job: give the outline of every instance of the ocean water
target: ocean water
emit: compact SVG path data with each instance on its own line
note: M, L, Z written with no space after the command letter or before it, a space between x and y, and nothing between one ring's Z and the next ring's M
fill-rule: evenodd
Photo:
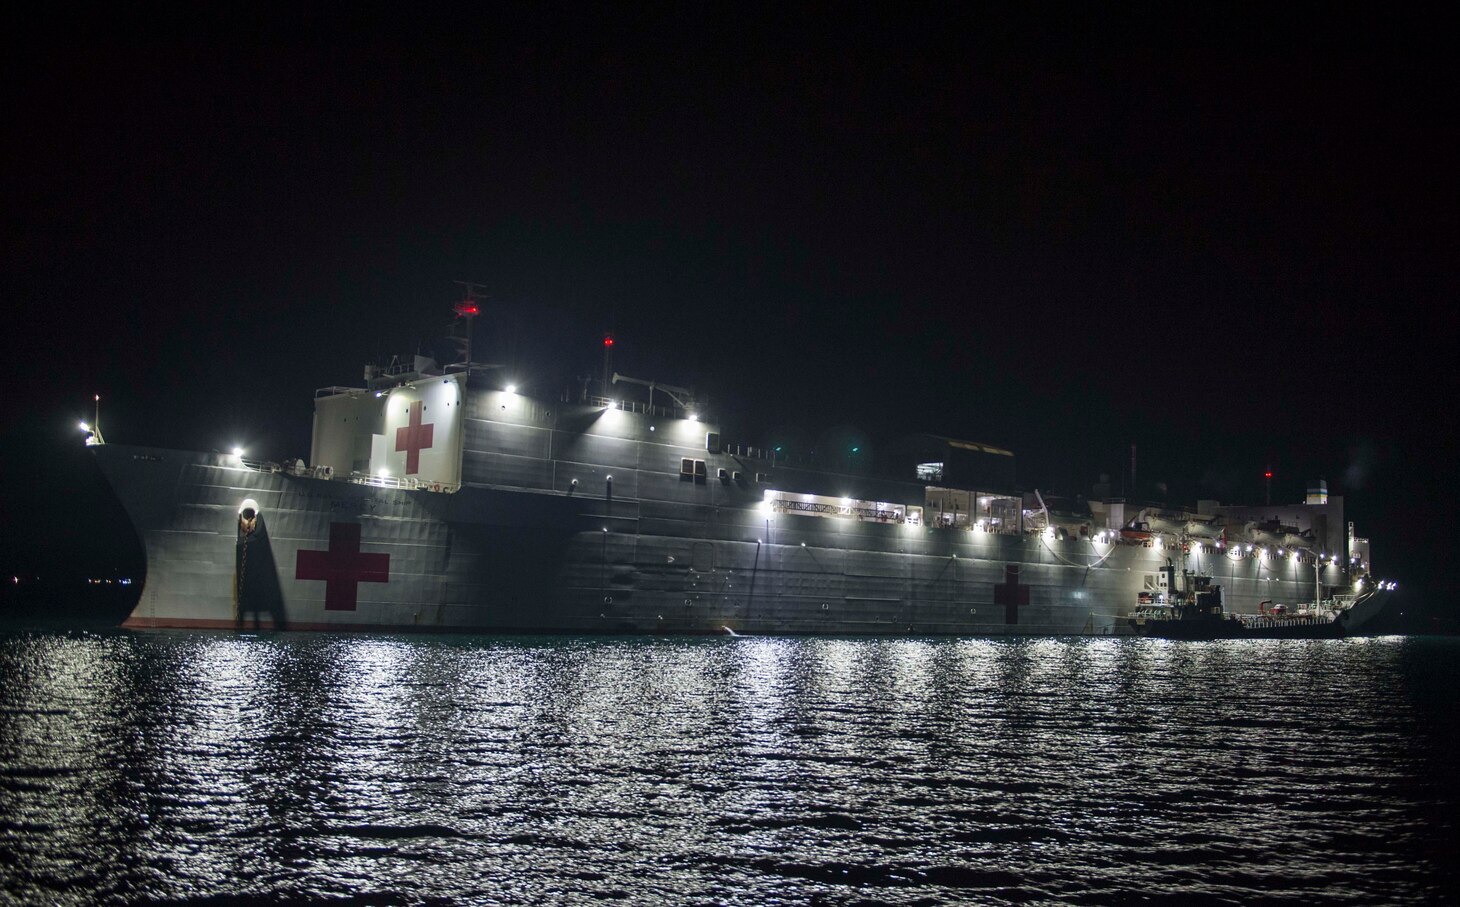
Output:
M558 903L1108 903L1454 904L1459 899L1456 765L1460 640L1431 638L1188 642L1124 639L630 639L43 632L0 633L0 901L15 903L175 902Z

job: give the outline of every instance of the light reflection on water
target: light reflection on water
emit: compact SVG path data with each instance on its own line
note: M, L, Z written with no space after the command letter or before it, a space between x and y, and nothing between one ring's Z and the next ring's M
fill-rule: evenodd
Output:
M294 635L0 634L0 901L88 901L273 895L306 898L362 893L409 902L429 898L528 903L608 896L640 901L1006 902L1171 900L1425 903L1457 897L1453 855L1457 786L1447 768L1457 740L1453 699L1460 668L1456 640L1414 639L1192 643L1109 639L533 639Z

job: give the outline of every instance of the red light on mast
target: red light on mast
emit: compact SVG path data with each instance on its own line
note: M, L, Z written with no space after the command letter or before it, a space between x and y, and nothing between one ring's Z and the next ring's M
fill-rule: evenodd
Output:
M1265 472L1264 477L1270 479L1274 476L1271 470Z
M605 336L603 342L604 348L611 348L614 344L614 340L612 336Z
M479 314L479 308L477 304L473 302L464 302L459 304L455 307L455 311L458 316L475 316Z

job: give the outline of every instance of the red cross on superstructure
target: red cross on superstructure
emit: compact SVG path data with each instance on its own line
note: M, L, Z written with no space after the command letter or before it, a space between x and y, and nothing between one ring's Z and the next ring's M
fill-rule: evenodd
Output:
M297 554L296 579L325 581L325 610L355 611L357 607L357 587L360 582L389 582L389 555L382 553L364 553L360 552L361 526L355 523L331 523L329 547L327 551L301 550Z
M1007 625L1018 625L1018 606L1027 606L1029 602L1029 587L1020 585L1019 580L1020 568L1016 565L1005 565L1005 583L994 586L994 602L1005 606L1005 621Z
M421 401L414 401L409 408L409 425L397 428L396 434L395 451L406 451L406 475L419 473L420 450L432 448L434 424L421 424L423 405Z

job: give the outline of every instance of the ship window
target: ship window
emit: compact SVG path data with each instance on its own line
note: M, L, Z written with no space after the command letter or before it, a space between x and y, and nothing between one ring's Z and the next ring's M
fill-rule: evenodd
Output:
M943 480L944 474L944 463L940 461L936 462L929 462L917 464L916 469L916 475L919 481L928 482L939 482Z
M694 472L694 465L695 461L691 458L680 458L680 472L681 476L693 476Z

